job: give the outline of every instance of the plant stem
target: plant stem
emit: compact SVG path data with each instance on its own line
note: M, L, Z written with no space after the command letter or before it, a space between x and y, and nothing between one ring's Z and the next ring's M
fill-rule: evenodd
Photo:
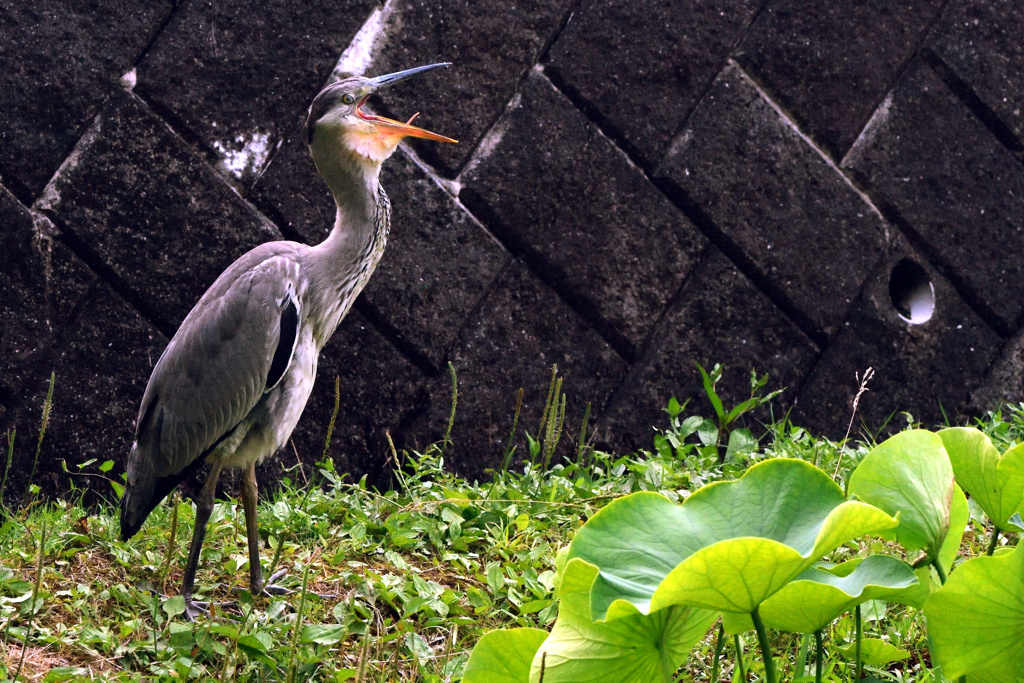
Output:
M55 372L51 372L50 380L47 395L43 407L40 431L35 455L29 476L27 485L26 492L30 491L32 483L37 466L44 438L47 428L50 416L52 406L53 392L55 381Z
M269 567L267 575L269 576L273 576L279 563L284 545L289 536L289 531L287 528L278 538L278 545L276 549L271 563Z
M170 537L168 543L164 561L159 574L161 586L164 586L167 573L169 570L176 545L176 536L178 524L178 495L176 493L171 496L170 502L172 509Z
M815 679L816 683L822 683L823 659L823 641L822 632L819 630L814 633L816 644L816 668Z
M513 454L515 449L514 441L519 419L521 413L522 401L524 392L523 388L519 388L517 395L517 399L512 428L507 441L501 468L500 472L503 473L507 472ZM493 490L493 481L491 487Z
M734 636L734 644L736 652L737 662L737 666L739 674L739 681L743 682L747 679L744 663L744 659L739 636L738 634Z
M6 463L2 479L0 479L0 511L3 511L3 494L6 484L13 457L14 443L16 435L16 429L12 429L7 432L8 440L8 447Z
M855 636L856 640L855 655L855 673L854 682L860 681L862 674L862 651L863 627L861 605L857 605L855 609Z
M810 638L810 634L805 633L801 637L795 662L795 665L793 669L794 679L803 678L806 672L807 658Z
M364 634L363 643L361 647L357 670L356 674L355 683L363 683L365 671L369 650L370 627L368 624Z
M766 683L776 683L777 676L766 630L759 614L759 609L755 608L751 614L757 635L765 669L765 677Z
M340 408L340 376L336 375L334 387L334 404L331 417L328 424L324 447L322 453L322 460L326 461L329 451L337 418Z
M34 584L25 632L22 642L22 650L18 667L12 680L17 681L25 662L30 637L37 603L37 598L41 590L41 582L45 552L45 546L47 530L45 517L43 517L40 533L38 558L36 570L35 584Z
M991 540L986 553L988 556L992 556L994 552L998 546L998 542L1000 534L1000 530L995 526L992 533Z
M947 579L947 575L941 564L937 558L933 558L931 562L932 565L935 569L940 579L940 583L944 585Z
M446 447L451 443L450 437L453 428L456 415L458 396L458 383L456 371L454 366L449 360L448 367L452 389L452 393L450 413L444 437L442 442L440 456L443 458Z
M580 436L578 442L576 464L582 470L585 464L584 459L587 445L586 441L587 431L591 410L591 403L588 401L583 415Z
M719 672L719 661L724 645L725 638L724 625L720 620L717 636L709 683L717 683Z
M291 646L290 660L289 683L294 683L297 671L297 649L299 637L302 625L303 614L307 593L309 568L313 561L308 560L303 574L302 587L299 606L296 617Z

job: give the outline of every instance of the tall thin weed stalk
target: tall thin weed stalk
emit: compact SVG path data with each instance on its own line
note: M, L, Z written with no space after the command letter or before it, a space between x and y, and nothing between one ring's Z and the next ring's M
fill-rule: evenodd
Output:
M336 376L334 387L334 404L331 417L328 426L322 456L321 462L327 463L328 456L338 414L340 410L340 376ZM302 499L301 506L304 511L311 492L315 486L319 485L319 467L314 473L311 481L307 483L305 492Z
M48 424L51 412L54 387L55 383L55 372L51 372L50 380L47 395L43 407L41 425L40 431L34 458L26 488L26 492L31 492L31 488L38 462L45 434Z
M298 643L302 625L308 587L308 583L309 571L313 561L307 561L303 574L301 595L294 628L290 654L290 659L289 682L294 683L296 679L298 665L297 662L297 655Z
M23 668L28 649L38 597L41 590L41 586L47 529L45 515L42 519L42 524L40 532L39 549L37 562L35 582L29 608L28 619L22 644L22 650L18 668L12 680L17 681Z
M172 508L170 535L164 560L162 564L159 576L161 585L164 585L173 558L176 545L176 537L179 519L179 495L175 491L170 498L170 504Z
M587 463L585 458L589 447L587 437L587 433L591 411L591 403L587 402L582 420L581 430L577 445L576 464L581 469L586 469Z
M6 461L2 479L0 479L0 512L4 511L3 500L3 495L6 485L8 474L10 470L13 459L14 446L16 435L16 429L12 429L7 432L8 440L8 445Z
M334 403L331 417L329 422L322 454L322 460L326 461L328 456L335 426L337 417L340 410L340 376L336 376L334 386Z
M503 460L501 468L502 473L507 472L511 462L511 459L516 449L515 444L515 437L521 412L524 390L521 386L518 390L512 426L504 451Z
M852 402L852 411L847 430L842 442L839 455L837 461L836 469L833 475L833 479L836 479L839 475L841 465L845 451L862 395L868 391L867 383L874 377L874 372L873 368L869 367L864 372L863 378L855 374L855 376L859 383L859 388Z
M441 444L440 455L443 458L446 447L451 443L451 434L454 424L456 414L458 399L458 384L456 371L454 366L449 360L448 367L452 389L452 395L450 413L444 437Z
M548 470L564 426L566 403L566 397L562 390L563 379L557 375L557 365L552 365L552 377L538 432L541 442L541 463L544 471Z

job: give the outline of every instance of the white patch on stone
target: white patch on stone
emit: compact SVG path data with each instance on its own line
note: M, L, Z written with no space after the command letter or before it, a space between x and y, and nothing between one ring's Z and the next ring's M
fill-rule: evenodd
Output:
M125 73L120 79L121 86L128 90L133 90L137 82L137 72L135 68L133 68Z
M516 92L507 105L505 111L496 123L484 135L470 159L456 181L461 188L461 179L463 175L473 170L496 150L511 124L508 116L509 112L522 106L520 93Z
M248 173L253 174L258 173L264 166L269 156L271 149L269 133L256 131L249 136L238 135L233 142L226 143L214 140L211 144L221 157L221 167L237 178L241 178Z
M892 104L892 92L889 92L883 101L874 112L841 163L845 166L851 165L858 156L861 150L870 147L874 139L890 117L890 111Z
M393 0L388 0L383 7L375 7L348 47L342 54L331 75L331 80L336 80L341 72L357 75L364 75L372 63L385 36L388 20L393 10Z
M49 299L53 277L52 258L53 241L59 235L59 231L47 217L33 211L32 215L34 236L33 245L39 254L43 263L45 296ZM48 329L52 329L49 315L45 319Z
M76 169L79 165L87 150L89 150L101 133L104 120L102 112L95 116L92 123L57 170L33 205L36 211L56 210L61 198L58 186L60 179L66 174Z

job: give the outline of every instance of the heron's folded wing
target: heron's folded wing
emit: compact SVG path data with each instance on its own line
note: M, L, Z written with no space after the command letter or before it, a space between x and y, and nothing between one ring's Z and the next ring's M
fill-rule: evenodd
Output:
M300 318L297 310L301 273L296 260L279 254L248 264L241 258L216 281L186 318L155 367L141 407L136 439L139 444L147 440L155 451L147 454L156 477L176 475L231 431L250 412L264 393L272 367L277 381L290 360ZM147 430L160 430L156 438L145 439ZM278 351L282 343L290 348Z

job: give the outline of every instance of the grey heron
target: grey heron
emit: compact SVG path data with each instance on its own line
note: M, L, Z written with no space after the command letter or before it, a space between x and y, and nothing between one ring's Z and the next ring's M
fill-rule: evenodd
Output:
M374 271L384 251L390 224L390 203L378 180L381 166L406 136L446 142L457 141L412 125L375 115L362 109L372 93L415 75L449 65L442 62L373 78L349 76L328 85L314 98L307 115L307 141L315 166L328 185L337 206L335 223L327 239L313 247L287 240L263 244L238 258L208 289L182 323L153 369L141 404L127 467L127 481L120 507L121 536L126 541L138 531L153 508L181 482L206 463L210 471L196 500L195 524L181 591L190 620L200 612L191 594L219 474L225 468L243 468L240 490L248 536L250 591L255 596L265 589L258 553L256 464L285 444L299 420L313 386L319 354Z

